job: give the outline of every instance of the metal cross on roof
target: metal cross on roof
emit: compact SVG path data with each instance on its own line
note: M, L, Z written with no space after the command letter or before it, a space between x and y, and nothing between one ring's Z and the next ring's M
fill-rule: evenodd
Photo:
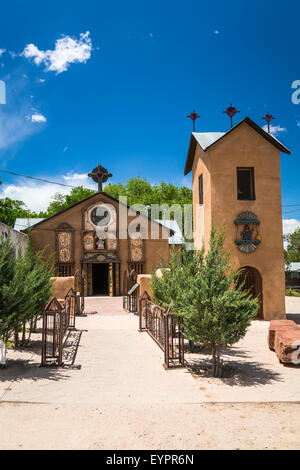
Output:
M274 118L275 120L275 117L268 113L261 119L264 119L267 123L268 129L268 133L270 133L270 123Z
M233 118L235 115L235 114L240 112L240 111L236 109L236 108L232 106L232 102L229 107L224 111L222 111L222 113L226 113L230 118L231 120L231 129L233 126Z
M107 169L105 169L101 164L97 164L99 165L93 169L91 173L88 174L88 176L92 178L97 184L98 182L98 192L102 192L102 184L108 180L108 178L112 176L112 174L108 173Z
M193 121L193 132L195 132L195 123L196 119L200 118L200 115L193 110L191 114L186 117L189 118Z

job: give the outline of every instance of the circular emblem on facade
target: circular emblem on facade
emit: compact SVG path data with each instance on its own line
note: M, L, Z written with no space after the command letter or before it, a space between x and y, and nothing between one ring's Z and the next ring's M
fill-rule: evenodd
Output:
M255 214L249 211L244 211L246 212L241 213L234 222L236 226L236 238L235 242L240 251L247 253L252 253L257 247L261 242L261 237L259 233L259 228L260 222Z
M92 209L90 215L91 220L94 225L100 227L104 227L108 225L110 223L111 219L111 213L105 205L98 205L98 206Z

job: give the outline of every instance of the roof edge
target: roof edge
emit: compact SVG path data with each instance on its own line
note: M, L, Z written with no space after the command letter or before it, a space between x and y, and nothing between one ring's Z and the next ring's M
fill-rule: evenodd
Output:
M247 124L261 135L273 145L279 149L282 152L289 155L291 154L291 151L286 147L278 140L273 136L266 131L247 116L218 139L204 149L201 149L205 152L212 147L218 142L219 142L243 123ZM191 137L187 156L186 163L184 171L184 175L187 175L192 169L197 142L195 138L192 133Z

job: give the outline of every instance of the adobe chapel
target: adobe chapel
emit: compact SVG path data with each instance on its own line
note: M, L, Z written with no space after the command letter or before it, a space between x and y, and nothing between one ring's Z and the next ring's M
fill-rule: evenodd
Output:
M261 300L258 318L267 320L285 318L285 278L282 225L280 153L290 154L289 150L275 138L247 117L226 132L192 132L190 140L184 174L192 172L194 245L196 249L208 249L212 224L225 230L226 238L224 248L231 251L231 261L235 270L243 268L243 273L240 278L253 295ZM113 296L126 295L126 277L128 273L149 274L160 265L162 259L166 264L169 260L170 246L183 243L182 234L177 242L173 240L175 221L152 220L150 215L142 215L102 191L102 185L111 175L99 164L89 175L98 185L98 192L49 218L34 222L31 228L31 237L34 250L44 250L45 257L54 257L57 277L80 275L81 295L87 296L108 295ZM133 226L137 234L128 237L128 227Z

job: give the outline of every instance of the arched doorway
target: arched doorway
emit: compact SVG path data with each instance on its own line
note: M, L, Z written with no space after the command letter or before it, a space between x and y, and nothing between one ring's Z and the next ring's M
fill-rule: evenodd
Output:
M243 273L240 274L238 282L241 283L244 281L244 289L249 290L253 298L259 298L260 306L257 315L256 319L263 319L263 298L262 283L262 279L261 275L257 269L249 266L245 266L241 268Z

